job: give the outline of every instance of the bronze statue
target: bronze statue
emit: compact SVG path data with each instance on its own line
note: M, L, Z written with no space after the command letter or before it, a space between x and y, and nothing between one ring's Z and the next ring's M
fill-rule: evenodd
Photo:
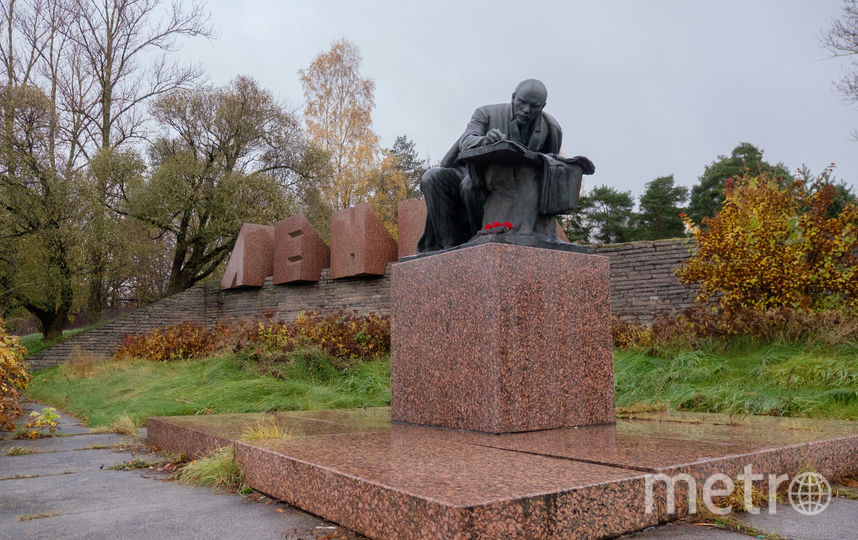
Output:
M482 106L475 111L463 134L441 161L441 165L424 173L421 186L427 205L426 229L418 244L418 251L423 253L456 247L485 235L507 234L508 242L533 245L533 241L558 242L554 231L556 214L572 210L576 206L581 174L593 174L593 165L586 157L567 159L558 156L562 141L562 130L555 119L543 111L547 98L547 90L542 82L530 78L517 85L510 103Z

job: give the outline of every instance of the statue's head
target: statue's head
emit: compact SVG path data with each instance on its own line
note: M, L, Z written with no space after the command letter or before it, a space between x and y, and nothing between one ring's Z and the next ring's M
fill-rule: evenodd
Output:
M545 86L541 81L534 79L527 79L518 84L512 95L512 100L513 114L517 123L521 125L525 125L530 123L539 116L547 101L547 90Z

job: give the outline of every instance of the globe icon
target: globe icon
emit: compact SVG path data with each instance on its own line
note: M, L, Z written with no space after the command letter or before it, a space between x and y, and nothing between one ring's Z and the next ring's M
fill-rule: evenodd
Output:
M791 506L797 511L802 514L810 516L818 514L825 510L830 502L831 496L831 488L829 482L820 474L813 472L804 472L794 477L789 486L788 493Z

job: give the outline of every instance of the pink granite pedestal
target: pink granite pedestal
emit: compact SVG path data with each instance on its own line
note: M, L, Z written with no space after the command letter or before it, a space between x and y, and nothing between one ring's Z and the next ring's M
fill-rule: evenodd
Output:
M391 423L388 408L208 415L148 419L147 442L178 454L201 456L223 445L234 445L236 462L249 486L373 538L443 539L588 539L612 537L684 516L688 511L688 486L683 482L676 491L675 513L666 506L666 482L652 482L652 508L647 503L647 475L687 475L696 482L696 494L700 494L706 479L717 473L736 478L748 464L756 474L794 475L811 469L831 480L858 471L858 423L794 418L745 417L740 424L726 415L663 412L634 414L613 424L500 435ZM264 440L242 440L242 434L261 423L274 423L286 436ZM766 478L754 484L757 489L768 490Z
M607 257L498 243L489 243L394 264L391 287L392 346L391 351L391 413L393 421L495 433L509 433L614 422L613 367L609 304L609 263Z

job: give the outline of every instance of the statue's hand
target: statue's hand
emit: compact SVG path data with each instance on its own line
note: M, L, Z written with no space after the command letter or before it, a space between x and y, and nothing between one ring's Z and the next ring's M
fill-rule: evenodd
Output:
M497 129L492 129L487 132L482 141L482 145L488 145L505 139L506 137L503 132Z

